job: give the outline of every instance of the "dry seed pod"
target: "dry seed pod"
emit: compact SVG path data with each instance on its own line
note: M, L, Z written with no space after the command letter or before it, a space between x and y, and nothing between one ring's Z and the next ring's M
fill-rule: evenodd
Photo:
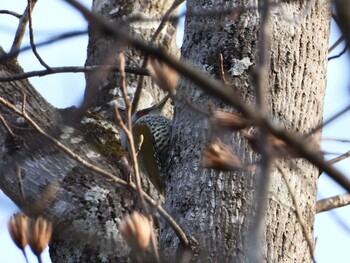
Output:
M26 245L27 245L27 237L26 233L27 229L27 225L28 217L23 214L22 214L17 213L12 216L11 217L8 223L8 229L11 237L13 241L19 249L24 250Z
M36 256L39 257L40 255L47 246L51 238L52 232L52 223L42 217L37 217L39 218L30 218L28 224L27 231L28 243L31 248L31 249Z
M202 166L205 168L211 168L225 170L239 170L244 169L244 166L240 159L233 153L231 149L218 140L214 140L209 146L203 150L202 157Z
M252 124L249 120L240 115L236 113L223 111L221 110L214 110L212 115L211 118L212 126L220 128L220 127L225 128L234 131L239 130L250 127Z
M51 202L55 199L60 188L60 185L58 181L53 181L53 182L45 186L38 199L33 203L32 203L30 207L30 211L31 215L35 215L36 216L40 215L43 210L43 208L48 207Z
M176 71L167 65L157 60L158 59L151 58L150 60L149 67L149 71L152 78L156 83L156 84L171 95L175 95L177 85L179 80L179 76Z
M292 147L291 147L284 141L278 138L271 134L268 134L266 138L267 142L268 151L271 156L278 158L287 158L285 157L294 158L300 158L302 157L299 152ZM258 150L259 137L260 136L251 134L243 130L242 129L241 133L248 141L252 148L256 151ZM312 137L307 137L309 138L303 139L301 138L307 146L317 150L318 153L322 155L322 153L319 148L318 144L316 143Z
M294 152L292 152L285 142L281 140L270 134L268 134L266 138L267 142L268 151L270 155L281 158L286 157L296 157ZM244 130L241 130L241 134L248 140L248 142L255 151L258 151L259 138L258 134L251 134Z
M151 236L151 225L149 220L145 216L135 210L132 214L125 217L122 220L119 227L120 232L127 245L136 251L142 251L146 250L149 244Z

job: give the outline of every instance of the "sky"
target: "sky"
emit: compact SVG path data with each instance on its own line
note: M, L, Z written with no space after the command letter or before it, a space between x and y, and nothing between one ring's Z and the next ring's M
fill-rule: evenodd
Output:
M350 215L350 207L338 208L332 212L323 213L316 215L315 230L315 237L317 237L316 258L318 263L335 262L348 262L348 250L350 242L350 226L347 222ZM46 0L37 2L33 15L36 43L45 40L49 37L71 30L78 30L87 29L87 25L84 19L74 10L61 0ZM79 73L56 74L39 78L31 78L30 81L47 100L55 106L61 108L68 107L74 104L79 106L85 86L84 74ZM350 75L348 71L350 67L348 53L339 59L330 61L328 67L328 81L325 102L324 118L325 120L344 107L349 104L349 91ZM81 66L85 64L87 41L87 36L71 39L38 49L44 60L51 66ZM7 233L7 222L9 217L19 209L4 195L0 193L0 262L17 263L25 262L20 250L13 244ZM0 15L0 25L1 45L8 52L12 42L12 38L17 26L17 19L6 15ZM338 138L350 139L348 133L348 124L350 120L350 114L324 128L323 139ZM321 175L319 183L319 199L343 193L345 191L325 175ZM31 52L24 52L19 58L20 65L27 71L43 69ZM7 0L0 0L0 8L22 13L25 8L26 0L11 1ZM324 141L321 147L326 151L331 152L342 153L349 150L349 144ZM347 174L350 167L350 161L346 160L335 166ZM334 43L340 34L333 22L330 43ZM91 7L91 0L81 0L87 7ZM342 45L329 55L336 55L343 47ZM45 263L50 262L47 251L44 258ZM37 262L32 254L28 261ZM27 37L23 44L24 47L29 43ZM27 252L31 254L28 247Z

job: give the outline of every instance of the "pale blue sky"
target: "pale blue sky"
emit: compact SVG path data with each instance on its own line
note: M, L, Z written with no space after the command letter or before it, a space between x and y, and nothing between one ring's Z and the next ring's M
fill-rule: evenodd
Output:
M350 207L344 207L330 213L323 213L316 216L315 234L318 238L316 249L316 258L318 263L339 262L348 262L347 250L350 244L350 233L345 231L334 218L333 213L347 223L350 213ZM56 0L39 1L35 8L33 16L36 41L44 40L67 30L86 29L87 25L80 15L62 1ZM73 104L79 104L85 85L83 74L77 73L73 74L60 74L30 79L31 83L42 93L47 100L57 107L67 107ZM339 59L330 61L328 71L328 85L325 106L325 119L344 107L349 102L349 56L345 55ZM86 54L87 36L71 39L39 49L40 54L50 66L79 66L84 65ZM2 195L0 199L0 246L0 262L18 263L25 262L21 253L8 237L6 225L9 216L18 209L7 198ZM9 50L14 32L17 24L17 19L6 15L0 15L0 25L1 45L5 50ZM324 129L324 138L350 138L348 134L348 124L350 120L349 114ZM323 198L345 192L340 188L326 176L322 174L319 185L319 196ZM30 51L20 56L20 63L25 71L29 71L42 68ZM25 10L26 0L18 0L12 1L0 0L1 9L6 9L21 13ZM350 144L328 142L323 144L323 148L328 151L341 153L349 150ZM350 161L344 161L337 165L344 173L349 173ZM332 27L331 44L340 35L336 28ZM91 0L81 0L86 6L90 6ZM35 258L31 257L29 262L36 262ZM336 54L342 47L336 50L331 54ZM50 262L46 255L44 262ZM28 39L23 44L28 45Z

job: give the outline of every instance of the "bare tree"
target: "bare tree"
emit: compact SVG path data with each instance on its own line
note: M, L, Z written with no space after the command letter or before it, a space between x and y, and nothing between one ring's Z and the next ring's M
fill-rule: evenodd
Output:
M0 141L1 149L1 189L30 216L45 215L54 223L54 230L50 251L53 262L124 262L128 260L149 260L140 256L140 251L127 247L117 229L123 217L136 209L153 218L159 233L159 248L162 259L185 262L190 259L201 262L307 262L313 258L313 224L316 211L316 194L319 169L324 170L346 189L350 190L348 179L323 160L318 147L326 78L327 53L331 7L329 1L218 1L188 0L187 7L184 41L179 61L175 44L176 7L183 1L126 1L94 0L91 13L74 0L66 0L70 5L80 11L89 23L89 42L86 68L74 69L86 72L86 90L82 108L59 110L52 107L29 84L16 60L20 45L18 40L9 54L1 52L0 116L2 121ZM174 114L169 167L165 180L166 190L165 203L162 207L162 197L142 174L142 190L138 183L137 168L134 173L130 167L136 164L117 161L124 153L121 147L119 133L112 105L128 108L127 96L134 98L131 111L135 111L140 99L151 105L164 94L154 84L163 84L150 78L146 69L150 58L160 65L166 65L182 77L176 92L171 90L175 110ZM30 19L30 11L34 6L33 2L21 18L19 29L23 28ZM64 71L42 63L46 68L45 74ZM150 260L157 260L157 245L153 244ZM167 74L159 67L158 74ZM36 50L33 38L31 49ZM117 112L117 122L122 125L119 116Z

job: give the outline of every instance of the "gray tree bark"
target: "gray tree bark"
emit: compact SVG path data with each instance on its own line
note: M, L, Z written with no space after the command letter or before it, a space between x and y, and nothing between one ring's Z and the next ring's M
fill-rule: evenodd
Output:
M40 213L50 217L56 226L50 251L53 262L126 262L134 259L120 236L117 228L122 217L137 206L136 195L101 176L84 168L39 135L28 124L1 105L0 112L18 136L19 141L13 139L0 124L1 173L0 188L13 200L30 215L38 215L34 205L49 187L55 194L46 202L42 201ZM201 168L201 152L211 139L218 136L233 149L245 163L252 163L260 158L238 134L223 133L210 126L208 118L194 111L183 100L176 100L174 124L172 139L172 158L167 185L166 208L188 235L195 247L195 261L208 261L247 262L250 255L250 226L257 222L253 208L259 202L254 197L259 172L225 172ZM305 4L298 1L283 2L273 9L271 17L271 43L268 94L269 115L286 128L300 133L307 132L322 121L323 97L326 84L326 69L330 14L330 5L327 0L316 1L309 14L292 23L285 16L296 17L305 10ZM187 16L182 56L200 69L215 77L219 76L219 50L223 55L223 62L230 88L234 90L250 105L255 105L255 84L251 77L257 59L259 16L256 10L228 14L221 12L235 5L250 7L255 5L257 1L211 1L198 0L187 2L188 12L220 11L213 16ZM74 110L58 110L46 103L27 81L0 83L1 96L21 108L22 92L27 95L27 111L39 125L89 162L120 176L116 157L121 151L117 132L108 103L118 98L114 91L118 83L118 74L110 74L100 79L90 73L87 77L86 104L87 113L79 122L71 121L69 115L74 114ZM310 261L310 256L304 233L295 215L292 199L280 174L274 169L271 173L271 182L262 243L262 252L265 262L299 262ZM279 160L288 172L288 179L293 188L308 234L312 238L318 171L303 159L285 159ZM126 30L148 40L155 27L130 24L130 16L141 12L152 17L159 17L170 7L171 1L145 2L94 0L93 11L110 19L125 22ZM127 65L140 65L141 53L124 47L124 43L110 39L104 39L91 27L87 65L101 64L109 57L115 63L115 54L121 50L126 53ZM189 80L183 79L180 84L178 94L183 93L197 107L208 111L208 99L217 107L234 110L204 92ZM160 245L165 258L174 258L179 249L179 242L173 231L165 227L161 230ZM16 162L22 169L26 203L21 203L14 171ZM22 71L15 60L0 64L0 74L7 76ZM174 28L169 25L159 43L170 49L174 46ZM136 76L128 76L127 82L132 93L136 85ZM145 96L154 99L159 91L148 89ZM145 79L144 87L153 86L150 79Z
M175 106L172 140L172 159L167 186L166 207L191 238L196 246L197 262L248 262L254 252L250 245L253 226L263 219L255 219L254 206L261 204L254 196L260 174L259 169L255 172L226 172L201 168L201 152L212 138L219 137L234 150L244 163L254 163L260 158L240 135L221 132L219 127L212 127L208 118L196 112L184 102L177 100ZM322 122L323 101L326 84L327 49L330 24L330 1L315 1L306 16L302 14L308 11L306 1L278 1L279 5L272 9L270 20L271 24L269 33L271 44L269 60L267 96L269 115L284 128L300 133L305 133ZM219 13L235 6L251 7L256 5L257 1L222 1L188 0L184 40L181 56L189 61L196 67L219 79L219 51L223 53L223 65L230 88L236 91L247 104L254 105L256 97L255 84L252 77L257 60L258 38L260 32L259 15L255 9L240 13ZM280 174L273 168L270 176L271 182L269 190L262 244L263 262L310 262L310 254L306 239L296 215L291 196ZM313 229L318 173L317 169L302 159L285 158L277 161L286 169L289 183L292 187L309 238L313 241ZM236 111L215 99L187 79L183 79L179 86L179 93L183 93L193 102L194 106L209 112L208 101L213 100L215 107ZM160 243L167 256L173 256L180 244L170 229L166 229L162 234ZM206 17L190 16L191 12L198 14L212 12L219 11L215 17ZM320 140L320 134L315 134L315 139Z
M136 194L129 190L116 184L107 178L85 168L59 149L37 132L23 119L1 105L0 112L17 136L14 140L1 124L0 127L0 152L1 156L0 171L1 175L0 188L29 216L43 215L51 220L55 226L49 254L53 262L124 262L135 259L119 234L118 226L121 219L127 214L139 207ZM24 93L26 95L26 111L36 122L42 128L88 162L126 180L119 169L118 160L123 152L120 143L119 132L116 126L110 102L121 96L117 91L120 85L119 75L110 73L102 77L91 74L87 75L86 96L93 99L83 105L85 115L76 114L77 110L71 108L62 110L56 109L44 100L26 80L0 83L0 91L1 97L16 105L20 110ZM138 17L161 18L173 2L168 0L146 3L142 1L123 1L97 0L93 2L92 10L112 21L117 21L133 34L147 41L155 30L159 22L143 23L138 20L132 23L132 19ZM116 65L115 59L120 51L126 53L126 66L141 66L144 54L130 49L124 45L123 40L104 39L91 25L87 65L99 65L105 62ZM168 23L156 43L170 50L175 47L175 27ZM1 60L1 78L24 72L15 59ZM153 84L149 78L145 78L144 100L141 107L155 103L162 93L152 88ZM21 167L23 177L22 181L25 195L25 203L21 202L18 181L14 172L16 163ZM127 83L131 96L135 89L138 78L134 75L128 75ZM152 185L145 180L144 189L158 199L158 194L154 190ZM5 55L2 49L0 55Z

